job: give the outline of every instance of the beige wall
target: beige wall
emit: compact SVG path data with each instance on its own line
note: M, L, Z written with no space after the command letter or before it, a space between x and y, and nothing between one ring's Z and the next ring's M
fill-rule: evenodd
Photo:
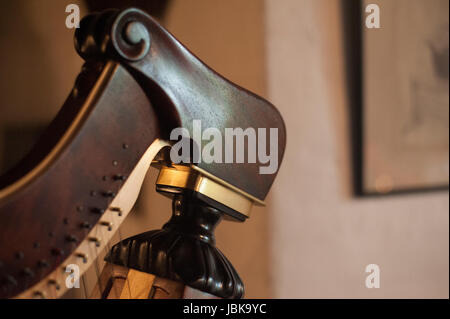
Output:
M64 102L73 86L76 77L80 71L83 61L74 50L73 39L74 30L65 27L65 21L67 14L64 9L69 2L80 5L81 14L86 14L81 0L66 1L52 0L41 1L37 0L16 0L14 1L5 1L1 4L0 21L0 39L1 43L0 58L0 129L2 124L44 124L49 122L55 115Z
M287 124L288 138L287 152L279 175L269 196L267 209L255 209L250 219L244 223L222 222L217 231L217 245L230 259L246 283L246 297L289 297L293 298L324 297L448 297L448 192L443 192L363 199L355 199L351 193L351 168L347 106L338 1L262 0L240 1L174 0L167 16L166 27L203 60L231 80L270 99L281 111ZM2 84L0 102L0 124L49 121L68 94L81 64L73 49L72 31L59 27L65 20L64 2L55 0L26 2L26 8L14 7L14 14L3 11L2 35L16 34L13 40L3 41L5 50L0 55ZM145 183L138 209L122 226L121 236L125 237L160 226L170 217L170 201L154 192L155 171L151 170ZM363 268L371 262L381 266L381 289L364 289L365 272ZM33 16L38 6L41 18ZM17 62L24 68L16 68Z
M449 202L448 191L430 193L361 199L353 198L351 191L351 164L347 98L345 94L345 85L341 22L339 14L339 2L335 0L287 0L279 1L265 0L268 95L270 100L279 108L285 119L287 128L287 150L281 170L270 195L270 271L274 297L305 298L359 298L374 297L429 298L433 297L448 298L449 262ZM373 262L381 267L381 287L377 289L365 289L365 266Z

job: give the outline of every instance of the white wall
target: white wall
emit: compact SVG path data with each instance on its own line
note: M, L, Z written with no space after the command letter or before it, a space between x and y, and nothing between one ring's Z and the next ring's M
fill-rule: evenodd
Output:
M279 174L270 195L270 253L271 281L274 297L306 298L357 297L448 298L449 250L449 191L430 193L361 199L353 198L351 188L352 170L343 55L340 9L338 0L288 0L278 1L266 0L266 16L267 78L269 99L279 108L285 119L287 128L287 151ZM365 266L376 262L381 268L381 289L365 289Z

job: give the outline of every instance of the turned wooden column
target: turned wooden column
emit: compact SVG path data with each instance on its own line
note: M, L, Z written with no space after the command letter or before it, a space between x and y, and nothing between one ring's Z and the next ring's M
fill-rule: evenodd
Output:
M108 262L100 280L103 291L101 298L237 298L244 297L244 286L234 267L215 245L214 229L223 217L223 213L199 199L193 191L186 190L174 196L172 206L173 210L171 219L159 230L150 231L124 240L113 246L110 252L104 259Z

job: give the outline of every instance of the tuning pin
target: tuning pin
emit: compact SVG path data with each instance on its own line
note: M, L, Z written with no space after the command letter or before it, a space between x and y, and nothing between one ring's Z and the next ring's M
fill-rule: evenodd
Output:
M82 228L89 229L91 228L91 224L87 222L82 222L81 224L80 222L80 227Z
M51 254L54 256L60 256L64 255L64 251L58 248L52 248L51 250Z
M84 253L76 253L76 256L82 259L83 263L87 263L88 259L88 255Z
M112 230L113 223L106 221L101 221L100 223L102 226L106 226L109 232L110 231Z
M100 244L100 239L99 239L96 237L89 237L89 241L95 243L96 247L99 247L101 243Z
M78 241L77 237L76 237L72 235L67 235L66 237L66 241L72 243L78 242Z
M60 285L59 284L56 280L52 279L51 278L48 282L49 285L54 286L56 290L59 290L60 289Z
M114 192L110 191L105 191L107 192L103 192L102 194L105 198L106 197L112 198L116 196L116 194Z
M113 176L113 179L116 181L124 181L126 178L126 176L117 174Z
M92 208L91 211L92 212L96 214L102 214L106 211L104 209L98 208Z
M13 276L9 275L7 275L6 278L6 282L11 285L13 286L17 286L17 282L15 278Z
M22 274L27 277L34 277L34 273L30 268L26 267L27 268L22 269Z
M117 212L119 216L122 216L122 209L118 207L111 207L110 210L114 212Z
M33 294L33 298L36 298L45 299L45 294L41 291L34 291Z
M49 267L49 263L44 259L38 261L38 266L41 268L45 268Z

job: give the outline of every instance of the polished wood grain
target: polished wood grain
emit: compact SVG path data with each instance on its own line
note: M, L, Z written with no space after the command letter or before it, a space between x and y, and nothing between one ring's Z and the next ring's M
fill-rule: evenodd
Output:
M199 290L183 284L182 282L160 277L144 272L108 263L106 263L99 280L89 299L220 299L219 297L203 292Z
M53 147L54 155L40 170L27 170L23 176L0 190L0 256L1 266L0 297L11 297L39 281L61 264L63 260L73 252L100 218L146 150L161 134L157 118L149 101L130 75L119 64L114 64L109 70L105 70L86 96L77 97L77 86L61 112L66 114L66 109L79 109L85 112L64 143Z
M155 276L151 274L138 271L133 269L129 269L127 277L123 284L123 288L119 299L148 299L150 292L155 280Z
M0 298L13 297L43 281L49 274L64 270L63 262L87 241L101 247L100 238L88 236L108 208L119 215L121 208L111 206L127 179L156 140L168 140L170 130L176 127L184 127L192 133L192 120L201 120L203 128L215 127L223 133L226 128L278 128L278 165L282 161L286 137L284 122L275 107L267 101L225 79L204 64L153 19L141 10L132 8L121 11L111 10L85 17L75 36L76 50L87 61L69 97L56 118L32 152L10 172L0 178ZM277 174L259 174L260 163L201 163L196 164L200 169L261 200L265 198ZM131 22L138 22L146 31L139 42L131 44L129 39L124 39L125 29ZM221 212L225 209L224 205L205 196L202 200ZM84 263L88 256L82 252L79 262ZM89 259L97 256L94 247ZM131 208L133 202L125 204Z
M286 142L286 131L283 119L278 111L270 102L227 80L206 65L184 46L155 20L141 10L131 8L121 11L108 11L101 14L87 16L82 22L76 36L76 49L85 60L95 60L102 56L111 56L122 62L145 91L167 128L184 127L193 137L193 120L201 121L203 129L211 127L218 129L225 137L225 128L244 128L265 129L268 137L270 127L278 131L277 145L272 145L278 152L278 166L281 165ZM260 174L261 163L246 163L209 163L201 162L194 164L202 169L259 199L264 200L275 178L277 171L273 174ZM123 35L129 22L138 22L145 27L148 33L137 45L131 45ZM149 52L141 57L145 42L150 42ZM100 29L99 23L108 25Z

